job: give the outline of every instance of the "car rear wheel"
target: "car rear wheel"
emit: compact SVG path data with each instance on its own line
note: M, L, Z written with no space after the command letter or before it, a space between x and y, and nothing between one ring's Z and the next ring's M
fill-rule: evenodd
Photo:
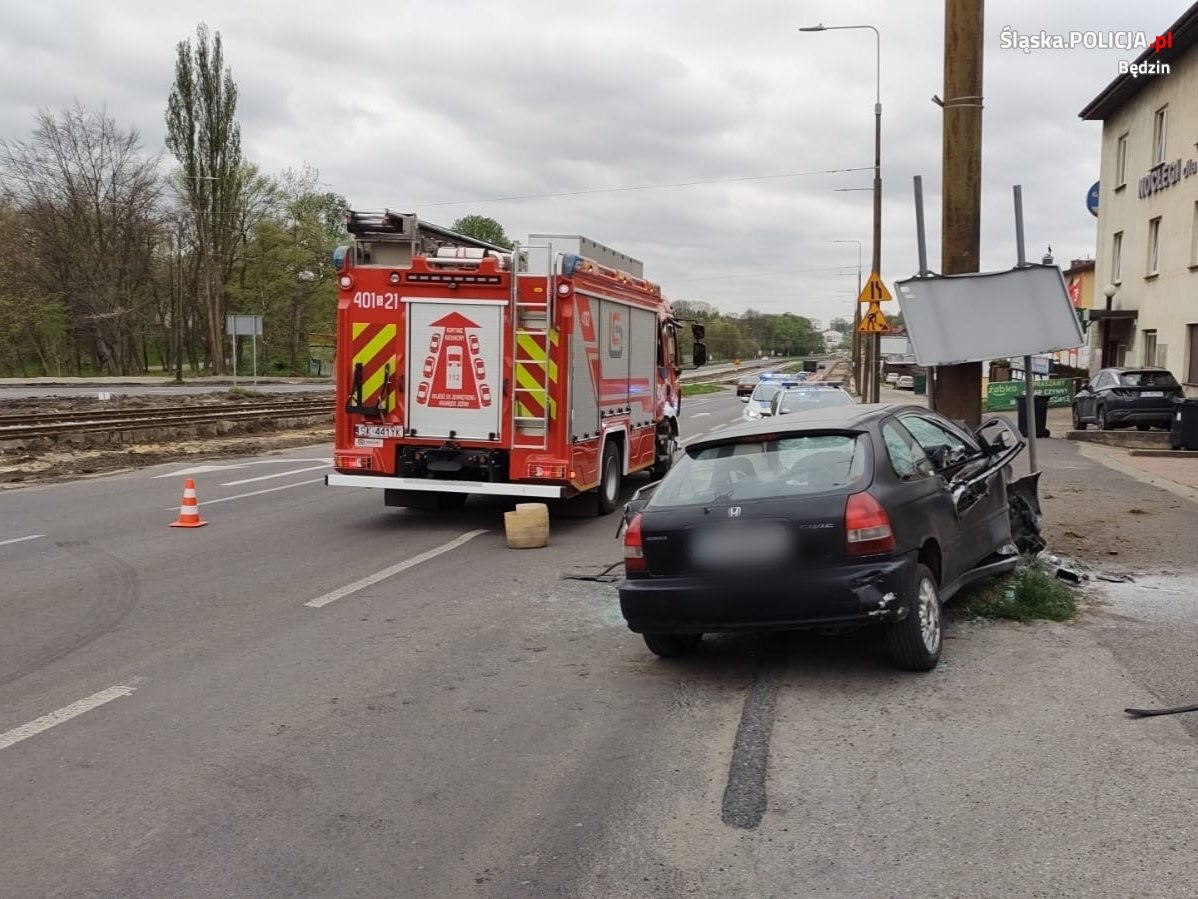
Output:
M936 582L930 570L921 564L915 567L913 583L908 601L908 614L903 620L887 626L886 637L891 658L895 665L905 670L924 671L933 669L937 664L942 650L943 634L942 610Z
M1078 407L1075 403L1072 407L1072 422L1074 430L1083 431L1087 428L1087 423L1081 419Z
M597 510L599 515L607 515L615 510L619 498L621 481L619 449L615 440L608 440L604 447L600 471L600 481L598 489Z
M1108 430L1108 423L1106 417L1105 409L1100 406L1096 412L1096 425L1099 430Z
M642 635L648 649L659 657L668 658L675 658L692 654L701 645L702 634L647 634Z

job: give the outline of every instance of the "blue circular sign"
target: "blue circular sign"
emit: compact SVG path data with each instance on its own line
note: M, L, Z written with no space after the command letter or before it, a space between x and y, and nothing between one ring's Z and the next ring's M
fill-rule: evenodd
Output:
M1099 182L1095 182L1088 191L1086 201L1088 210L1096 217L1098 216L1099 194Z

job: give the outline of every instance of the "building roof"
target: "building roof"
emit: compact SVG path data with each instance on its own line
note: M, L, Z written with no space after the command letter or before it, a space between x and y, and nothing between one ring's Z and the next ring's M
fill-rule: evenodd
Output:
M1118 76L1078 114L1082 119L1090 121L1103 121L1119 110L1153 82L1152 77L1134 76L1129 72ZM1150 47L1135 59L1135 63L1150 62L1173 63L1179 60L1198 43L1198 3L1195 3L1180 16L1165 33L1171 32L1173 37L1172 46L1157 51Z
M1094 259L1087 259L1085 260L1072 260L1069 268L1065 270L1064 275L1068 276L1094 270L1096 263Z

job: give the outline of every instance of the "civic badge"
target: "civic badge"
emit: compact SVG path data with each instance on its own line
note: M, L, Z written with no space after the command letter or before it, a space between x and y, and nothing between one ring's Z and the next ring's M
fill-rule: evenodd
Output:
M733 506L728 508L728 515L733 518L740 517L741 513L741 507L737 506Z

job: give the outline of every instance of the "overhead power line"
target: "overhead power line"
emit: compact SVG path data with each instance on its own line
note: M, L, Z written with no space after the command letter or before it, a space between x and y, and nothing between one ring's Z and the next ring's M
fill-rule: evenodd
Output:
M642 191L649 190L682 188L705 185L774 180L832 174L871 171L873 167L855 167L851 168L832 169L724 178L700 179L688 181L608 188L598 188L548 193L505 196L458 201L444 201L409 204L413 207L428 207L462 205L474 205L486 203L559 198L598 194Z

